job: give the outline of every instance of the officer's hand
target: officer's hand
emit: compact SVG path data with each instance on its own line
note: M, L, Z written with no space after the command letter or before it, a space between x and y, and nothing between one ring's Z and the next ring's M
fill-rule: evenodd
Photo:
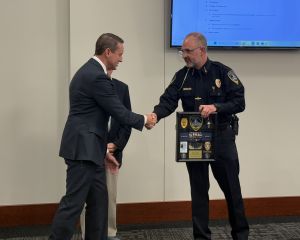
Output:
M199 111L201 115L203 118L207 118L211 113L215 113L216 112L216 108L215 105L211 104L212 105L200 105L199 107Z
M147 118L147 124L146 122L145 127L149 130L153 128L157 122L157 115L154 113L149 113L151 114L146 114Z

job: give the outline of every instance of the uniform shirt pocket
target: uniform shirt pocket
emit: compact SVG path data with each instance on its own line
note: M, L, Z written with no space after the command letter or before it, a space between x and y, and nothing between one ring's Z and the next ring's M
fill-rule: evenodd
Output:
M217 88L216 89L212 89L210 93L210 96L214 103L221 103L225 101L225 96L224 91L220 88L221 89Z

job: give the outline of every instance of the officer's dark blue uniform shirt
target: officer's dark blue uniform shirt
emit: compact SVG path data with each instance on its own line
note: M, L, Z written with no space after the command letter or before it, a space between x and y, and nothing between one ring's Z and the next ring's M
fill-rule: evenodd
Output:
M232 69L219 62L215 62L208 59L204 66L199 70L192 68L184 67L177 72L161 97L159 104L154 107L154 112L157 114L158 120L167 116L174 112L178 105L178 100L181 98L183 110L187 112L199 112L199 105L215 104L218 114L218 120L222 125L230 122L232 114L242 112L245 108L244 87Z

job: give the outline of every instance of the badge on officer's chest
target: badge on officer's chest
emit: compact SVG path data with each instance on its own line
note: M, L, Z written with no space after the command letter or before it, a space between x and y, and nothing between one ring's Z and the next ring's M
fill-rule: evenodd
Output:
M216 87L219 88L221 87L221 80L220 79L216 79L215 82Z
M232 81L236 84L238 85L239 84L239 80L237 76L234 72L235 71L231 70L227 73L228 76L231 80Z

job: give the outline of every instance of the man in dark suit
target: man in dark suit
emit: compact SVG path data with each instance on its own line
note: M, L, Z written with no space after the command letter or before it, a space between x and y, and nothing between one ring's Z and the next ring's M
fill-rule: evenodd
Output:
M141 131L144 125L148 128L154 127L156 120L152 114L142 115L134 113L125 108L118 98L114 85L111 80L107 75L107 71L111 70L115 70L122 58L124 48L122 39L114 34L107 33L101 35L96 42L95 55L76 72L70 84L69 92L70 104L69 114L62 137L60 152L60 156L64 158L67 166L66 189L66 194L61 200L59 207L53 220L51 232L49 239L62 240L66 240L71 239L76 225L85 203L86 203L86 230L85 239L94 240L107 240L107 195L105 165L105 158L108 168L115 169L119 166L116 160L107 150L108 120L110 115L122 124L128 125Z
M107 147L109 152L113 154L119 164L119 169L122 163L123 151L128 141L131 134L131 127L127 125L120 124L115 118L111 118L109 122L108 141ZM110 170L106 170L106 175L108 194L108 240L121 240L116 236L117 232L116 216L117 198L117 189L118 171L112 172ZM131 104L129 92L128 85L114 78L111 78L116 90L117 95L122 103L127 109L131 110ZM82 237L84 240L85 232L85 211L83 211L81 215L80 220L82 233ZM108 71L108 76L111 77L112 71Z

